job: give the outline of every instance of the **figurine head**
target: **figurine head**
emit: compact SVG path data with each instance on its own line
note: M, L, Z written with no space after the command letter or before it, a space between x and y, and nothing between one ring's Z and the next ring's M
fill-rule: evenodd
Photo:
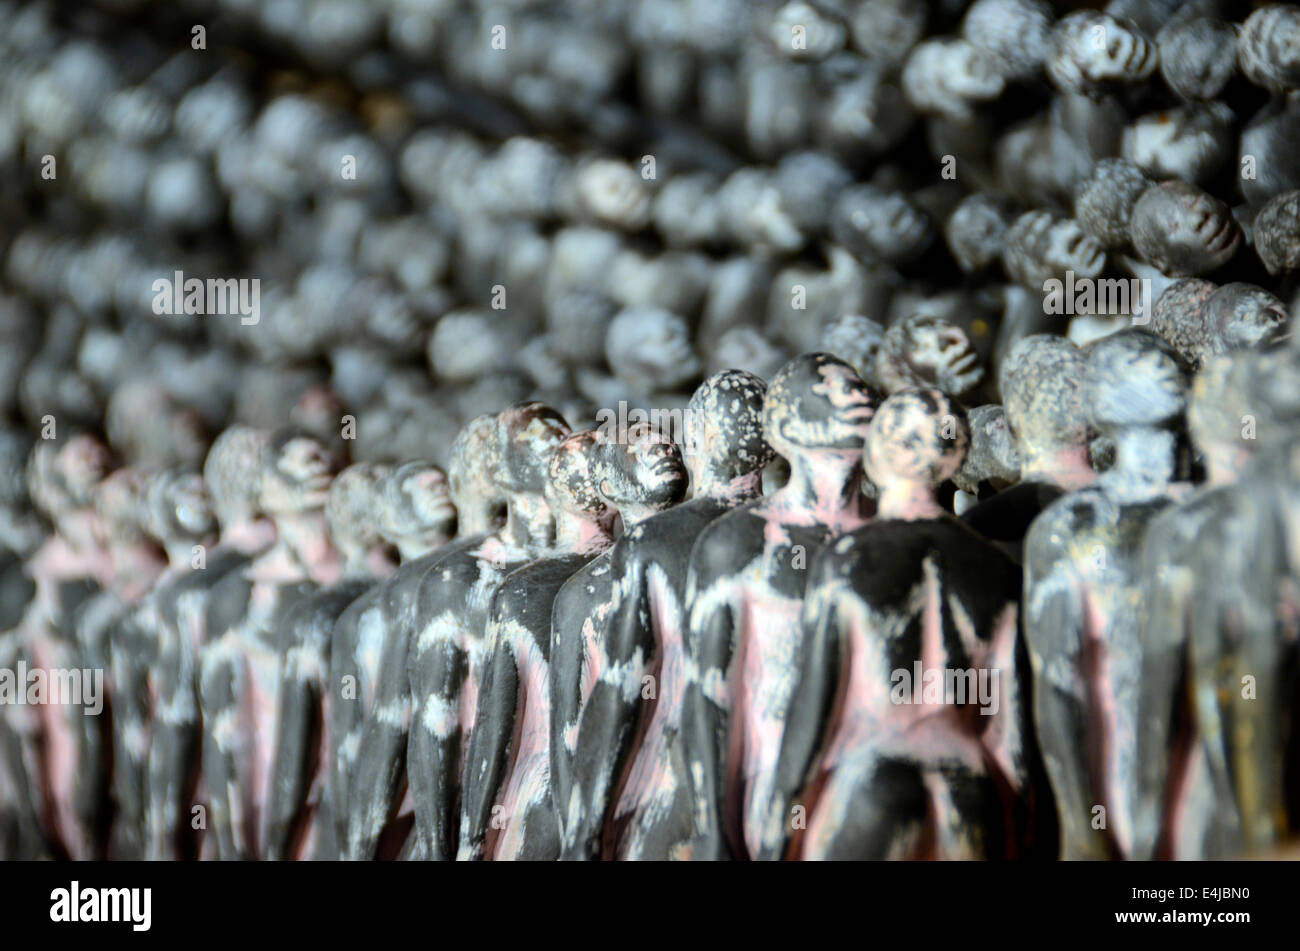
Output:
M971 436L970 444L964 464L952 480L961 490L978 496L980 483L987 481L1000 488L1018 481L1021 476L1021 460L1016 448L1004 406L997 404L987 404L973 409L967 414Z
M1173 348L1162 339L1141 329L1126 329L1096 341L1088 350L1084 389L1084 400L1088 416L1093 425L1103 432L1112 432L1134 427L1171 429L1176 427L1184 410L1188 377Z
M603 499L621 512L665 509L681 501L687 490L688 474L680 449L671 439L649 427L634 427L623 441L604 440L595 448L597 483L598 491Z
M389 472L389 466L373 463L358 463L343 469L333 480L328 489L324 510L330 537L347 562L354 566L363 559L366 553L384 540L381 535L378 504L383 482Z
M457 526L457 508L452 503L448 477L436 465L420 460L394 466L383 481L379 529L386 540L397 546L405 559L417 551L429 551L439 546L455 535Z
M965 458L970 438L968 422L965 413L955 401L937 389L910 389L891 395L877 410L869 431L864 451L864 463L867 474L883 494L890 486L905 483L937 486L957 473Z
M999 377L999 385L1008 424L1019 451L1026 462L1064 450L1085 447L1090 437L1084 405L1084 386L1086 359L1083 351L1066 338L1047 334L1038 334L1023 338L1014 345L1002 362Z
M547 460L550 452L570 434L570 427L557 411L538 401L525 401L510 406L498 415L496 436L497 456L492 474L495 484L500 491L509 494L543 495L547 484Z
M335 460L328 448L311 436L290 430L273 435L267 448L261 473L259 503L260 510L274 518L323 511L336 470Z
M145 514L148 531L161 544L192 542L204 538L216 529L211 497L202 477L197 471L179 470L168 470L151 475L145 483Z
M214 513L222 526L230 526L250 519L259 511L258 504L264 459L270 443L269 434L262 430L237 424L227 429L218 436L209 450L203 469L204 480L210 494Z
M112 456L107 447L94 436L81 433L61 442L43 440L37 443L30 458L27 479L32 500L36 507L53 520L70 511L88 506L92 503L94 489L112 468Z
M134 544L145 540L148 524L145 501L148 477L143 471L127 466L117 469L98 482L92 490L92 503L99 520L96 529L101 544L117 543Z
M596 448L600 441L599 433L593 429L570 434L554 447L547 460L547 498L556 510L587 519L599 518L608 514L608 509L597 488Z
M1190 433L1196 445L1205 455L1211 481L1218 483L1233 480L1243 472L1249 459L1257 452L1290 439L1300 424L1300 354L1283 348L1264 352L1242 352L1209 358L1192 382L1187 411Z
M896 323L886 331L877 356L877 376L887 393L913 387L935 387L958 397L977 385L983 377L984 372L977 354L965 332L955 325L941 318L925 314L914 314Z
M606 337L606 357L612 373L637 395L645 395L674 389L698 376L700 368L699 361L691 342L689 327L683 318L667 310L651 308L629 308L619 313L609 325Z
M787 458L810 451L860 452L876 403L875 396L867 385L847 363L826 353L817 352L802 355L787 363L770 382L765 396L763 420L764 436L775 452Z
M463 535L485 530L491 526L495 516L501 515L504 505L500 491L494 483L493 474L498 467L497 415L485 414L472 419L464 426L453 442L449 454L448 489L458 515L458 532Z
M728 483L740 477L761 471L772 459L774 453L764 437L763 424L764 404L767 386L759 377L742 370L728 369L712 375L696 389L686 409L685 420L686 463L697 486L711 479Z

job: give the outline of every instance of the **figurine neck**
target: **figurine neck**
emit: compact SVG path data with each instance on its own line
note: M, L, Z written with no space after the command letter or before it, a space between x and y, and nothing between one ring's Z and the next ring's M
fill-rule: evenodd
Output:
M861 492L863 474L861 450L821 450L805 453L792 452L787 458L790 466L790 476L787 483L772 496L777 503L809 511L816 521L838 532L858 525L866 518L866 501Z
M596 555L608 549L613 542L612 527L612 514L596 516L583 512L573 512L557 508L555 511L556 551L561 554Z
M277 516L275 520L277 530L276 551L300 567L309 580L323 584L335 582L342 573L342 558L330 539L323 510L318 509L310 511Z
M938 518L946 512L936 499L934 489L925 483L908 480L895 479L882 483L876 483L878 491L877 508L877 518L908 521Z
M109 544L108 551L109 561L111 565L113 588L126 600L133 601L143 595L167 566L167 562L160 558L156 547L142 540Z
M457 534L462 537L467 537L487 533L493 528L491 507L482 498L473 497L467 498L453 499L457 514Z
M56 528L58 535L73 549L78 551L95 549L100 547L97 537L97 530L100 525L100 518L93 509L83 508L70 511L58 518Z
M508 544L527 549L548 548L554 536L554 518L549 505L541 494L531 493L514 493L508 501L506 522L501 531L501 539Z
M693 498L703 498L732 505L738 505L758 497L762 494L762 469L729 479L708 470L697 473L692 472L693 490Z
M241 553L248 554L264 550L274 543L276 538L276 526L271 520L263 518L240 518L222 526L220 534L220 543Z
M648 518L664 510L664 507L630 503L626 504L618 503L617 514L621 518L625 533Z
M1240 473L1246 470L1251 454L1237 445L1229 444L1225 445L1211 445L1206 448L1204 458L1206 484L1213 487L1229 485L1239 481Z
M1036 482L1052 484L1068 491L1079 489L1093 483L1097 476L1090 463L1087 445L1080 445L1054 449L1044 452L1022 451L1021 482Z
M406 563L421 558L442 547L449 541L449 537L442 533L434 533L420 537L400 540L396 544L400 561ZM479 534L483 529L479 529L472 532L472 534Z
M1131 427L1114 432L1115 458L1114 465L1100 477L1108 490L1124 499L1139 500L1156 497L1165 493L1174 474L1176 445L1174 432L1154 427Z

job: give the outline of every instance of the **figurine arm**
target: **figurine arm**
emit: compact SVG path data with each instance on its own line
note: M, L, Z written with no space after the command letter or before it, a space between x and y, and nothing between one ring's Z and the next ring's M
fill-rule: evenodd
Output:
M404 771L411 706L411 693L405 658L406 640L401 634L399 619L386 618L385 635L379 663L374 702L364 725L357 762L356 779L350 790L348 840L344 845L347 857L353 860L373 860L383 830L394 810Z
M734 622L731 606L726 599L724 578L711 579L701 570L693 553L687 581L687 602L691 610L686 639L690 674L683 701L682 742L691 778L695 840L692 854L695 859L717 860L731 857L723 813L726 781L726 756L730 715L730 696L728 674L734 649Z
M473 727L470 737L464 786L459 859L482 859L485 841L500 787L506 778L515 718L519 700L519 676L513 644L500 631L500 621L494 618L488 648L489 659L483 678Z
M835 579L824 577L826 571L815 571L810 582L801 620L805 634L802 658L777 762L770 810L762 837L763 845L756 858L770 860L782 859L794 829L794 807L813 772L830 723L839 685L843 651L839 610L840 593ZM806 795L801 805L805 816L813 804Z
M566 834L567 815L574 782L573 776L575 752L567 741L571 734L576 733L581 709L581 677L583 649L587 631L575 629L571 614L565 610L568 592L565 587L557 598L553 608L548 677L551 695L549 734L549 753L552 797L563 838ZM583 617L583 625L595 623L592 617ZM582 584L581 575L575 577L576 583Z
M284 860L292 857L295 841L303 831L307 802L317 764L318 747L315 741L321 731L322 680L325 662L324 652L314 631L314 611L294 609L285 621L280 649L280 688L276 724L275 755L272 762L268 803L267 859Z
M469 671L469 656L458 646L452 630L444 628L422 652L416 639L410 644L409 681L413 704L408 743L407 767L412 779L417 833L423 837L428 860L449 861L456 857L455 831L461 778L459 771L461 745L464 741L460 719L461 694Z
M618 575L631 583L631 589L625 592L611 615L603 640L596 648L605 655L596 659L600 675L582 711L573 763L576 800L557 798L565 839L565 858L593 860L599 858L601 834L608 811L613 807L619 781L631 753L638 712L643 703L640 691L643 675L656 644L647 623L650 607L645 593L643 572L635 565Z

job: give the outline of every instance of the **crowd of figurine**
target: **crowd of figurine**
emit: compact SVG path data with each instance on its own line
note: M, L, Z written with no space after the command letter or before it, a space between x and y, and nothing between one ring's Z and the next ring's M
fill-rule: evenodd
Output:
M1299 382L1289 324L1300 299L1300 7L1240 0L1114 0L1099 10L1033 0L376 0L101 0L85 5L0 0L0 201L0 855L30 857L1209 857L1271 849L1296 831L1296 437ZM157 279L257 279L261 303L246 313L159 314ZM4 690L19 670L103 671L105 706L16 703ZM970 696L921 689L928 671L970 675ZM681 432L637 425L636 409L684 421ZM1049 281L1073 289L1047 307Z
M741 369L711 375L689 401L680 443L647 425L573 431L555 409L531 400L473 420L454 440L448 473L427 462L337 464L328 447L302 432L230 427L212 444L202 474L110 468L108 450L90 435L36 444L28 469L31 496L55 528L25 566L35 589L19 625L3 639L3 666L107 671L107 701L6 706L0 738L4 847L15 856L414 859L1005 858L1223 857L1276 847L1295 832L1300 564L1294 515L1300 502L1300 353L1282 346L1211 356L1193 377L1170 343L1144 329L1125 329L1081 349L1058 335L1031 335L1014 346L1000 374L1004 406L970 414L940 389L905 384L882 398L845 362L821 351L794 358L767 383ZM1109 440L1109 466L1095 474L1089 444L1096 433ZM986 498L953 515L953 481ZM763 476L777 454L789 468L766 495ZM1204 485L1184 480L1195 452Z

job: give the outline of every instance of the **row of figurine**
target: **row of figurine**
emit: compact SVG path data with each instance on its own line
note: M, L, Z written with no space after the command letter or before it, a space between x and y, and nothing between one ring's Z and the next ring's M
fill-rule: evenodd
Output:
M1081 348L1050 334L1021 339L1000 369L1001 406L970 411L937 389L905 388L882 399L845 361L819 351L794 358L767 382L742 370L719 371L696 390L675 434L642 419L575 432L554 409L533 400L472 421L455 438L447 473L428 463L340 465L323 444L298 432L229 427L213 444L201 473L113 468L109 449L89 434L37 443L27 468L31 497L54 531L20 568L31 596L18 624L0 637L0 840L6 857L285 859L1193 858L1246 854L1279 846L1296 827L1297 472L1300 468L1300 353L1284 347L1212 356L1194 375L1162 338L1132 327ZM1018 477L996 466L997 429L1014 442Z

